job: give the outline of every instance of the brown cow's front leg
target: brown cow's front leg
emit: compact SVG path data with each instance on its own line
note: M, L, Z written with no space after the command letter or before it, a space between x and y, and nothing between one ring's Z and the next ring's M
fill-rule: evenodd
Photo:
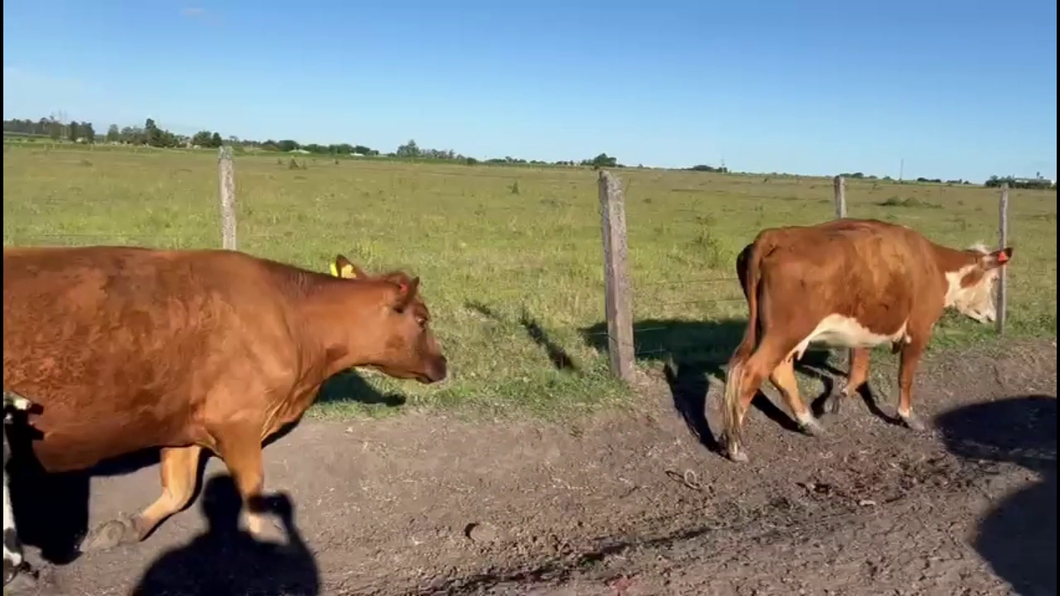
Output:
M866 348L851 348L849 352L850 369L846 380L841 388L827 397L823 405L823 412L834 415L839 415L842 400L852 398L859 389L867 382L870 359L870 350Z
M160 473L163 493L156 501L131 519L121 518L106 522L95 529L83 540L80 548L83 552L108 549L121 544L138 542L146 538L163 520L185 508L193 498L197 485L198 467L203 447L195 445L181 448L165 448L161 450Z
M243 518L247 531L259 541L271 543L286 543L282 528L266 519L263 495L264 478L263 469L263 456L259 425L244 424L226 426L218 436L220 454L233 478L242 498L244 507Z
M904 346L901 351L899 373L899 382L900 394L897 412L899 417L908 428L918 432L924 430L925 426L913 412L912 405L912 387L916 371L925 348L925 342L915 338L911 343Z

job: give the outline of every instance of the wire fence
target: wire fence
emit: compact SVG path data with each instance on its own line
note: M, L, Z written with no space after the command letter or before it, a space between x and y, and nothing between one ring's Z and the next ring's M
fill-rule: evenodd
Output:
M630 277L625 195L635 186L606 171L601 171L597 180L603 259L603 327L578 330L586 342L607 352L612 375L631 381L635 359L650 358L686 349L727 350L742 335L744 322L736 314L745 300L736 275L706 275L677 279L654 279L636 282ZM99 222L79 222L82 229L4 229L4 244L124 244L149 245L163 248L222 247L229 250L290 248L305 232L298 218L305 214L291 213L292 221L250 219L237 223L237 215L251 214L255 204L238 205L232 149L226 147L218 153L218 204L210 210L204 201L202 212L174 223L167 221L158 232L129 233L105 217L108 209L124 209L124 205L102 205ZM534 271L546 271L564 256L545 252L539 255L526 253L512 254L510 267L496 266L491 271L491 296L523 299L534 290ZM353 236L364 254L373 257L372 234L392 234L373 225L354 230L339 229L328 233L313 232L316 243L342 247ZM525 217L540 214L514 203L489 210L507 210L506 224L511 234L526 233ZM635 298L654 312L700 311L685 321L635 316ZM548 350L548 337L523 304L517 323ZM846 178L837 175L833 180L834 217L847 217ZM1008 185L1001 188L998 228L1002 247L1008 242ZM1003 267L998 292L998 333L1004 333L1007 317L1007 278ZM63 200L48 198L32 206L41 213L63 210ZM599 300L590 283L588 291L572 283L572 300ZM316 199L316 210L350 209L338 199ZM511 177L469 169L468 174L497 182ZM488 306L468 301L468 307L485 316L500 317ZM366 176L391 170L381 165L358 165ZM731 305L732 318L718 318L717 305ZM590 247L571 240L567 251L586 252ZM693 208L688 208L689 217L704 218L706 229L713 222ZM325 258L322 254L298 255L305 260ZM556 179L556 185L577 184L569 179ZM448 238L443 241L461 244L468 238ZM508 190L513 194L520 193L516 180ZM487 220L486 207L474 214ZM83 231L93 223L100 231ZM451 272L458 269L451 263L444 264ZM709 317L701 316L706 309L714 313ZM513 276L521 276L520 283L512 283ZM164 211L158 217L173 215ZM546 299L555 300L554 292Z

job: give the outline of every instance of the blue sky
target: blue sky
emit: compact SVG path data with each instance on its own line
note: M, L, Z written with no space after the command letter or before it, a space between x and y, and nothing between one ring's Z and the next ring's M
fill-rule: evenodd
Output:
M413 137L421 147L450 148L468 155L552 160L587 158L604 151L629 164L676 166L721 162L736 170L822 174L855 171L896 176L903 158L905 176L983 179L992 173L1056 177L1056 2L1048 0L893 0L888 2L821 0L632 1L546 0L531 2L399 0L287 2L236 0L195 3L115 0L4 0L4 117L38 118L59 109L104 131L108 123L141 124L148 115L170 130L187 134L203 128L247 138L359 143L386 151Z

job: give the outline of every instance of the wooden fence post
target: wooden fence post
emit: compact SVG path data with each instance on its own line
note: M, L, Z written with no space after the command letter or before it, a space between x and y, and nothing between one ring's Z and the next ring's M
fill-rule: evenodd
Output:
M613 375L627 382L633 379L635 356L632 317L631 286L627 266L628 251L623 191L619 179L607 171L601 171L598 180L599 201L601 210L605 274L605 301L610 369Z
M999 274L996 313L997 334L1004 334L1007 322L1007 267L1002 267ZM1001 192L999 204L999 249L1004 249L1008 243L1008 214L1009 192L1008 182L1001 185Z
M845 191L845 180L843 176L839 175L834 177L834 189L835 217L838 219L845 218L847 215Z
M222 146L219 151L218 159L219 165L220 196L222 243L222 247L227 250L237 250L236 233L235 195L232 150L231 146Z

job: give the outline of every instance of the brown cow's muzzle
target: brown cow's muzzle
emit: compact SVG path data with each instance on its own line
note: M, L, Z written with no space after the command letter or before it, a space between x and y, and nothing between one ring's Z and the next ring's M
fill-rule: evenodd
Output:
M423 383L428 384L439 382L445 379L447 375L447 358L443 355L439 355L429 359L423 375L418 380Z

